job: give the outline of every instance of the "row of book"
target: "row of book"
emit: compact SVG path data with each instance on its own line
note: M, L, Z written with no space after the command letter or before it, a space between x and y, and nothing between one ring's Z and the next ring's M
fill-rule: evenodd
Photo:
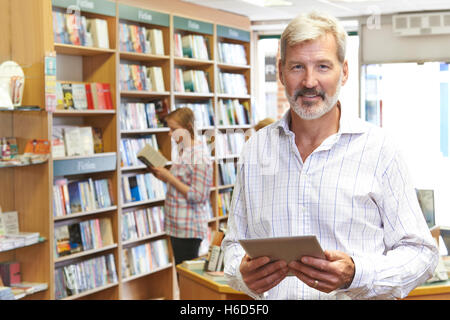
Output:
M93 47L109 49L109 38L107 21L103 19L90 19L86 17L75 14L57 11L53 11L53 25L54 39L55 43L59 43L66 44Z
M149 29L144 26L135 25L133 24L119 23L119 30L120 50L126 52L132 52L150 54L160 55L164 55L164 50L163 35L161 29Z
M124 203L128 203L140 201L160 199L164 199L167 189L166 184L160 180L156 178L153 174L149 173L139 174L131 176L122 176L122 194Z
M195 126L197 129L212 126L214 126L214 114L213 107L210 101L203 103L177 103L174 108L177 109L186 107L192 110L194 114Z
M247 61L246 52L244 46L240 44L229 43L223 42L219 42L218 47L218 54L220 62L228 64L247 65Z
M57 110L112 110L114 107L111 92L111 87L109 83L100 83L96 82L92 83L66 83L56 82Z
M114 258L113 254L108 254L79 262L55 269L55 298L58 300L90 290L110 284L114 284L118 282L118 280Z
M152 66L148 67L144 65L131 64L125 63L121 63L119 69L120 67L120 81L119 83L121 91L138 91L161 92L165 92L164 78L163 77L162 68L158 66Z
M244 75L239 73L219 72L218 75L218 93L242 96L248 95L247 83Z
M158 101L157 102L143 103L121 103L120 112L120 126L121 130L145 130L147 129L163 127L163 125L159 117L156 112L156 104L162 102Z
M54 217L59 217L77 213L111 207L114 203L112 195L112 185L110 179L98 179L94 180L91 178L84 180L70 180L63 178L55 180L53 188L53 197Z
M54 125L52 129L52 154L54 158L70 156L87 156L92 155L95 153L101 153L104 151L103 146L103 136L102 129L97 127L84 127L64 125Z
M136 240L150 235L151 234L159 233L164 231L164 207L158 206L150 207L122 213L122 240L125 241L132 240Z
M155 133L150 135L146 135L138 138L122 138L120 146L121 158L121 164L123 167L132 166L136 166L143 165L143 162L137 159L137 155L142 148L147 144L148 144L157 150L159 149Z
M214 145L215 149L215 157L224 157L228 155L239 155L245 143L245 136L243 132L231 132L223 133L219 132L215 137Z
M35 283L23 281L22 280L20 262L14 260L10 261L0 262L0 300L15 300L23 298L27 295L35 293L44 290L48 288L48 283ZM1 288L6 288L2 286L5 286L9 289L8 296L1 296L7 294Z
M208 77L208 73L202 70L184 70L180 68L175 68L174 73L175 71L175 92L183 92L206 93L210 93Z
M75 223L55 227L54 235L55 241L55 258L61 257L84 251L98 249L110 245L114 243L112 231L111 219L107 218L102 218L100 219L93 219Z
M246 125L250 124L250 116L249 112L250 108L248 101L243 101L241 102L237 99L219 99L218 104L219 109L217 113L218 118L216 122L220 125Z
M218 167L219 169L219 184L222 185L232 185L235 183L236 179L236 165L234 161L233 162L229 162L219 163Z
M137 246L129 248L123 250L122 273L124 278L128 277L148 273L156 269L170 265L169 258L167 241L164 238Z
M174 55L177 57L182 57L198 59L205 60L209 60L208 40L205 36L191 34L183 35L179 33L174 33Z
M218 195L218 216L227 216L229 212L231 204L232 192L233 194L233 189L230 190L232 191L228 191L220 192Z

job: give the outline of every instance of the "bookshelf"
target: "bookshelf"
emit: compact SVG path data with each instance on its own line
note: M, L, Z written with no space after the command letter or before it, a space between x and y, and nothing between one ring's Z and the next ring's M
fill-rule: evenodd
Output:
M188 105L201 109L200 114L207 112L213 122L200 126L199 133L212 137L218 134L231 135L237 130L243 134L251 125L251 103L250 23L246 18L174 0L156 0L151 2L140 0L91 0L79 2L74 0L0 0L0 12L9 12L0 23L1 28L7 31L7 41L0 45L0 56L3 60L14 60L22 66L27 77L23 105L38 105L45 109L46 102L45 87L44 57L54 52L56 56L56 80L61 83L78 84L107 84L111 97L112 108L65 109L59 105L53 112L39 111L0 111L0 137L13 136L28 139L52 139L58 127L91 127L101 129L103 150L93 154L51 157L49 161L36 165L0 168L0 205L4 211L18 211L22 231L38 231L45 240L31 246L0 252L0 262L13 260L20 261L23 281L48 283L48 289L26 297L23 299L174 299L175 271L169 238L158 226L152 212L164 205L164 197L159 193L132 201L126 201L123 188L125 181L148 181L148 172L141 164L124 165L121 147L124 140L137 145L142 138L155 139L161 151L170 161L172 147L167 128L149 115L165 107L172 111L180 105ZM111 242L61 256L55 253L58 243L55 230L74 224L87 226L90 221L106 219L111 223ZM95 181L108 181L110 203L104 206L86 207L64 215L64 201L55 209L55 183L65 180L77 183L79 189L95 198L102 192L95 188ZM87 38L80 37L80 42L69 35L70 43L54 35L54 26L58 24L53 12L61 14L77 13L76 4L81 6L79 13L87 21L102 20L106 23L96 22L96 27L107 31L109 39L92 39L99 45L90 46L82 45ZM222 162L236 163L239 151L235 147L221 155L211 154L214 164L214 186L210 195L212 214L209 224L212 230L216 230L226 221L222 206L233 186L231 182L223 186L220 176ZM61 294L61 278L70 274L83 274L86 279L95 278L95 274L82 273L93 266L100 266L108 276L104 282L83 286L67 295ZM190 37L191 43L203 43L208 55L175 56L175 34ZM219 124L219 107L225 102L232 106L246 106L247 122L238 121L232 124ZM224 93L219 89L219 74L224 72L238 75L247 88L246 94ZM219 55L219 45L223 42L240 45L246 55L246 62L222 61ZM208 85L182 91L175 87L176 69L193 72L186 78L198 76ZM130 255L148 257L149 252L161 252L168 251L167 257L141 269L129 262ZM125 217L146 222L147 231L141 230L138 237L124 238ZM132 69L147 72L149 83L127 86L126 74ZM145 118L145 122L124 124L124 120L133 117ZM91 236L97 237L105 235L91 230ZM136 37L136 32L146 33L147 37ZM154 47L154 41L159 41L158 49ZM57 186L64 194L64 187ZM19 143L19 150L25 147Z

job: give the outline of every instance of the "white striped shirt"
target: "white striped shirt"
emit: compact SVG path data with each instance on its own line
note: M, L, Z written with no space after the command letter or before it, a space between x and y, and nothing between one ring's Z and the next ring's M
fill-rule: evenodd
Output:
M259 131L249 139L241 155L228 223L227 234L222 244L225 251L225 273L231 286L256 298L281 299L392 299L406 296L410 291L430 278L438 262L438 251L419 206L414 188L410 181L406 167L390 139L385 136L384 131L359 119L345 118L345 112L341 113L339 131L326 139L303 162L294 140L294 134L289 128L290 110L282 119ZM242 280L239 269L244 252L237 239L295 236L299 235L315 235L324 250L340 250L350 255L355 262L355 274L351 287L326 294L311 288L293 276L287 277L278 285L262 295L258 295L249 290Z

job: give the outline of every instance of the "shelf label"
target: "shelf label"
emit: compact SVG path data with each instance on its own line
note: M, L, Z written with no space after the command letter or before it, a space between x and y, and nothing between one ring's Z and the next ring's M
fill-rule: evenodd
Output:
M217 36L220 37L237 40L248 42L250 42L250 32L243 30L224 26L220 25L217 25Z
M130 6L121 4L119 4L119 18L133 21L137 22L146 23L162 26L169 27L170 23L169 16L170 15L162 13Z
M52 0L52 5L58 7L66 8L72 12L87 12L104 15L111 16L115 17L116 13L116 6L115 2L113 2L106 0Z
M174 21L174 28L189 31L211 35L213 35L213 24L208 23L196 20L190 19L175 16L173 17Z
M80 174L85 174L99 172L111 171L116 170L116 155L114 154L99 157L97 156L89 158L89 157L77 159L63 159L54 161L54 176L62 176Z

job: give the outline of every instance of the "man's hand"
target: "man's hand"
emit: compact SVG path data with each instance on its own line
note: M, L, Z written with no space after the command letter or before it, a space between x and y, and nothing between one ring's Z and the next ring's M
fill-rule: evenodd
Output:
M325 251L326 260L317 258L304 256L300 261L291 261L288 266L295 275L303 282L309 286L323 292L328 293L335 290L349 287L353 280L355 272L355 266L351 257L348 255L340 251Z
M240 266L240 270L243 280L249 289L259 294L266 292L280 283L286 276L289 270L285 261L278 261L270 262L269 257L262 257L251 259L246 255L242 259Z

